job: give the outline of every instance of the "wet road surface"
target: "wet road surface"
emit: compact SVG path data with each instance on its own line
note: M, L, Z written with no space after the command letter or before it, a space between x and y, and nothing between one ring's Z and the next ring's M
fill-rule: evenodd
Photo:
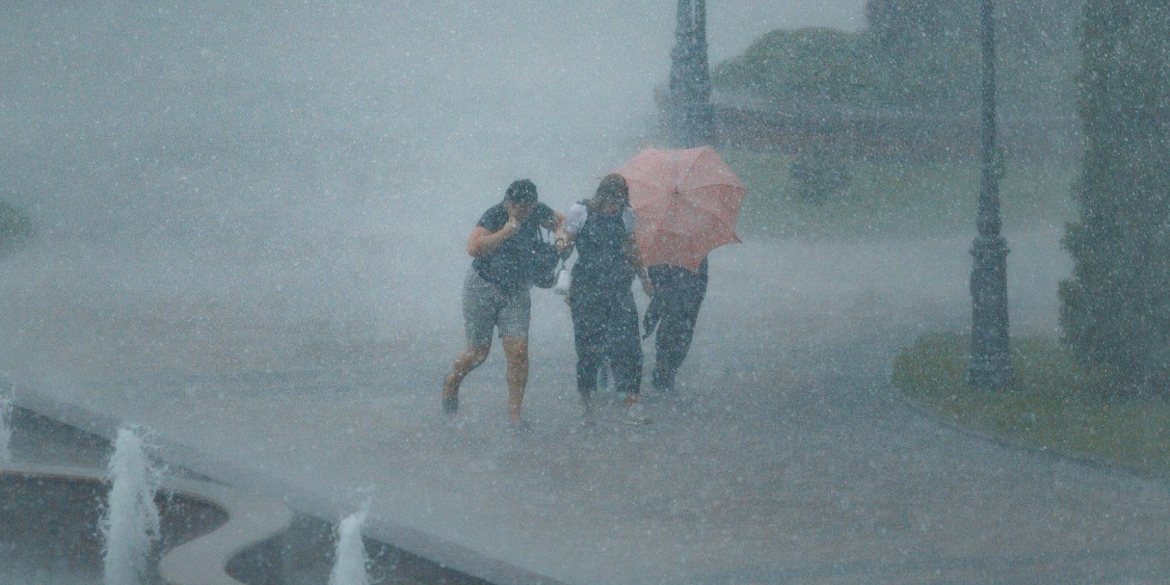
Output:
M525 406L532 433L512 433L506 428L501 348L463 384L460 414L453 422L439 415L438 385L462 343L457 286L465 265L452 263L451 275L405 270L415 285L396 294L394 318L341 318L297 312L261 295L154 297L133 286L133 263L53 261L57 252L31 250L15 259L0 284L7 300L0 315L8 371L14 382L128 422L144 424L172 440L352 509L369 498L372 517L389 519L527 570L569 583L1153 583L1170 581L1170 498L1165 483L998 445L938 424L902 402L887 380L895 351L924 331L963 328L969 319L969 238L860 245L761 241L720 249L711 258L711 287L677 395L644 395L652 425L626 427L616 395L603 395L598 425L582 427L573 384L574 361L567 307L548 291L535 291L529 388ZM1009 286L1014 334L1055 332L1056 282L1070 270L1052 231L1009 236Z

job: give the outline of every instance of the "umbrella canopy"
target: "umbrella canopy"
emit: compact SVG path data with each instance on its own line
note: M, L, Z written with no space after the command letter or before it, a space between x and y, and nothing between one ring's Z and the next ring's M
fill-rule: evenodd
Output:
M636 238L644 266L666 264L683 267L695 271L710 251L724 244L740 241L735 233L737 217L746 190L740 180L711 147L674 150L644 149L615 171L626 179L629 187L630 203L637 218Z

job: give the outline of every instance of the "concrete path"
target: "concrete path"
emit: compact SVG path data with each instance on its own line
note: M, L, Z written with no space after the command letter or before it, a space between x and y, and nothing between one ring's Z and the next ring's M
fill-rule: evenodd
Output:
M351 509L370 498L372 514L535 573L568 583L1156 583L1170 582L1170 496L1164 483L1002 447L937 424L900 401L887 380L895 350L926 330L961 328L968 322L969 238L872 244L752 243L720 249L712 258L711 289L677 396L645 396L653 425L627 427L614 396L593 428L580 426L573 380L574 362L567 308L545 290L534 293L533 366L525 409L534 432L511 434L504 423L503 359L496 354L464 384L459 417L451 423L438 414L438 383L462 343L457 284L465 263L453 260L444 274L405 263L403 287L388 297L396 317L344 318L294 309L264 296L199 294L152 295L131 261L33 250L13 259L0 279L3 367L16 383L125 421L145 424L171 440ZM1054 231L1009 235L1013 334L1052 333L1056 326L1055 284L1070 270Z

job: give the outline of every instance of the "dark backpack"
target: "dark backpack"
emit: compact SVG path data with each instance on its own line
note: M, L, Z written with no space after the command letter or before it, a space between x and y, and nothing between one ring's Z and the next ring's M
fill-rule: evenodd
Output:
M549 242L544 234L545 230L538 228L540 235L532 248L532 256L528 264L529 270L529 277L534 286L541 288L551 288L555 285L557 267L560 258L555 243Z

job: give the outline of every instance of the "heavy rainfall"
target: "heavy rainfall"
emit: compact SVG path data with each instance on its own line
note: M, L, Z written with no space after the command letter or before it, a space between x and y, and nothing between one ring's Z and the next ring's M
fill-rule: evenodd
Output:
M1168 138L1155 132L1162 45L1125 34L1170 38L1164 11L1104 0L955 0L471 2L14 1L0 11L0 490L68 468L95 485L117 484L112 443L139 429L158 466L147 480L223 495L224 518L247 500L300 527L321 525L320 566L297 572L297 538L279 535L205 570L250 583L1153 583L1170 578L1166 444L1165 270L1138 261L1165 247L1159 176ZM574 325L565 297L533 287L523 433L508 423L507 359L500 341L461 385L457 414L445 417L440 399L453 359L468 347L462 300L472 228L516 179L531 179L542 202L560 214L593 195L601 180L645 148L679 148L671 82L686 7L705 15L704 57L710 63L710 143L746 186L735 242L709 252L709 282L688 355L670 392L651 387L655 340L646 339L639 405L650 424L627 425L623 395L600 386L588 421L579 400ZM0 535L0 583L102 583L101 569L60 569L85 555ZM194 510L190 537L215 531L215 497L166 500L146 532L155 559L181 547L167 511ZM0 494L0 524L33 531L24 515L52 512L35 487ZM166 582L179 563L165 560L105 583ZM1005 299L983 278L1001 278L1007 300L985 332L979 299ZM240 568L267 553L283 558L279 574ZM90 528L79 548L116 550ZM639 319L651 299L633 282ZM95 515L116 507L86 495ZM1124 220L1152 231L1144 240Z

